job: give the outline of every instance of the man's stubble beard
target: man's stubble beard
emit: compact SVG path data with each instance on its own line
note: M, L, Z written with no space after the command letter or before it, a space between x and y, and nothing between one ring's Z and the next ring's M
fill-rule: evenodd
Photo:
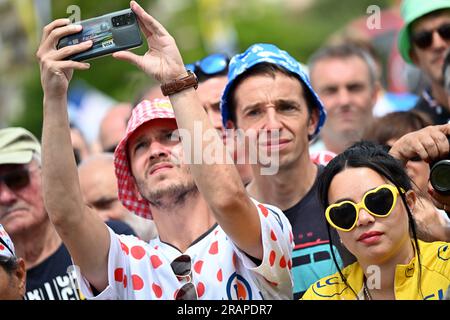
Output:
M189 179L185 183L181 182L177 182L161 188L148 188L145 180L136 181L138 188L145 199L149 201L151 205L159 209L167 210L179 206L183 205L187 199L198 194L199 192L197 187L195 183L190 174L190 171L187 167L184 172L189 175Z

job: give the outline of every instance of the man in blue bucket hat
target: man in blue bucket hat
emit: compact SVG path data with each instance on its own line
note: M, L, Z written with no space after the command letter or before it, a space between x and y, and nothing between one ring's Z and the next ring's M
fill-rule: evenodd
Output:
M295 246L292 265L294 280L294 298L299 298L310 285L325 275L330 274L336 271L332 262L324 213L318 202L316 180L323 168L313 163L309 155L309 141L318 134L326 119L326 114L321 101L313 90L301 64L286 52L271 44L254 44L243 53L233 57L229 65L228 82L222 97L221 111L225 127L240 129L248 135L249 131L256 132L257 146L271 155L270 159L277 162L278 168L275 174L264 174L263 169L267 167L267 163L263 164L259 161L251 162L254 178L246 188L251 196L259 200L276 205L283 210L292 225ZM333 249L339 263L342 267L354 260L343 247ZM269 133L278 132L275 137ZM332 241L339 246L340 241Z
M414 109L428 114L435 124L447 124L450 120L450 109L444 88L442 70L445 55L450 46L450 0L435 0L431 1L415 0L404 0L401 9L401 13L405 23L398 36L398 45L399 51L406 62L416 65L430 80L431 87L423 92Z

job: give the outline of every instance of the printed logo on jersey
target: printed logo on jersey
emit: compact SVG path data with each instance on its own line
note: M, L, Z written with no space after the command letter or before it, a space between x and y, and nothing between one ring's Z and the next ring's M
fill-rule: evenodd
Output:
M316 282L312 288L315 294L322 297L326 297L330 298L337 295L341 295L347 288L347 286L342 286L342 289L338 292L332 292L335 290L331 290L331 294L327 288L329 286L334 286L339 284L343 284L343 282L337 277L331 277L329 278L324 280L320 280Z
M424 300L444 300L444 293L443 289L439 289L436 293L431 294L424 297ZM450 288L449 289L450 291Z
M229 300L252 300L252 293L251 288L249 282L240 275L235 272L228 279L226 288L227 296Z
M438 249L438 258L442 260L446 261L450 259L450 248L448 244L447 244L440 246Z

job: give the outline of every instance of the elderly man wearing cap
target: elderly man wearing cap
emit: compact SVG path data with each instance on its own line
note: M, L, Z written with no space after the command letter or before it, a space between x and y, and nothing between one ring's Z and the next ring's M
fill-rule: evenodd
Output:
M127 129L127 133L115 151L115 169L118 180L119 198L126 207L137 214L154 220L160 236L146 243L133 237L118 236L108 230L97 215L83 203L70 141L67 116L67 89L74 69L89 69L89 64L64 59L72 54L87 49L93 43L87 42L57 50L55 45L62 36L78 32L80 28L70 24L68 19L56 20L44 28L43 37L37 56L40 62L42 84L44 92L43 158L44 198L51 219L69 250L82 275L81 290L89 298L110 299L292 299L291 258L293 244L290 224L279 209L253 201L248 195L230 156L225 148L219 135L210 123L194 89L197 83L192 73L186 71L180 54L174 40L162 26L133 0L130 7L135 12L150 48L143 57L126 51L115 53L114 57L133 63L162 83L162 92L169 96L173 109L168 101L142 102L134 108ZM226 163L200 161L188 165L185 160L199 148L203 156L206 148L211 147L226 158ZM181 141L174 139L177 126L183 133ZM189 141L186 134L203 137L199 140Z
M253 179L247 187L249 194L259 201L272 204L282 209L292 225L295 245L293 256L294 295L297 299L317 280L336 271L332 259L332 250L340 266L346 265L353 261L353 256L337 241L332 241L335 245L330 249L324 212L318 201L316 181L322 169L310 160L309 141L318 134L325 121L326 115L321 102L311 87L310 83L300 64L286 52L271 44L254 44L243 53L232 58L229 68L229 80L222 97L222 116L225 126L247 130L255 130L262 133L258 136L265 140L263 133L278 132L279 138L275 140L259 141L258 145L265 144L268 150L278 152L278 171L272 175L263 174L264 165L260 163L252 164ZM332 237L337 237L337 233L332 233Z
M0 223L0 300L22 300L25 292L25 280L26 274L25 267L25 263L23 259L16 256L14 246L9 236Z
M35 271L48 258L58 250L62 243L58 235L49 220L45 209L41 191L41 150L39 141L28 131L22 128L6 128L0 130L0 222L8 232L14 241L18 255L24 259L28 274L27 290L37 289L34 285L37 277L41 279L42 275ZM60 290L70 285L69 281Z
M428 77L431 83L431 88L424 91L421 97L414 108L425 113L429 114L435 124L447 124L450 120L450 109L444 87L442 71L444 59L446 52L450 46L450 0L434 0L430 1L416 0L404 0L402 4L402 14L405 24L400 31L398 38L398 44L399 50L403 58L406 62L414 64L424 72Z
M0 222L9 233L15 244L18 255L24 259L27 273L25 298L31 300L55 299L60 300L81 299L74 281L75 274L69 268L72 264L69 253L49 219L44 204L42 193L41 162L41 150L40 143L32 133L22 128L6 128L0 130ZM116 232L134 234L128 225L115 221L110 225Z

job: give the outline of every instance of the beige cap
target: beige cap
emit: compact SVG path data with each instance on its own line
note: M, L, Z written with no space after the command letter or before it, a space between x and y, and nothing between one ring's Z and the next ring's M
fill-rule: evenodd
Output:
M41 152L41 147L39 142L33 134L24 128L16 127L0 129L0 165L5 164L24 164L29 163L32 159L33 153L37 153L40 158Z

